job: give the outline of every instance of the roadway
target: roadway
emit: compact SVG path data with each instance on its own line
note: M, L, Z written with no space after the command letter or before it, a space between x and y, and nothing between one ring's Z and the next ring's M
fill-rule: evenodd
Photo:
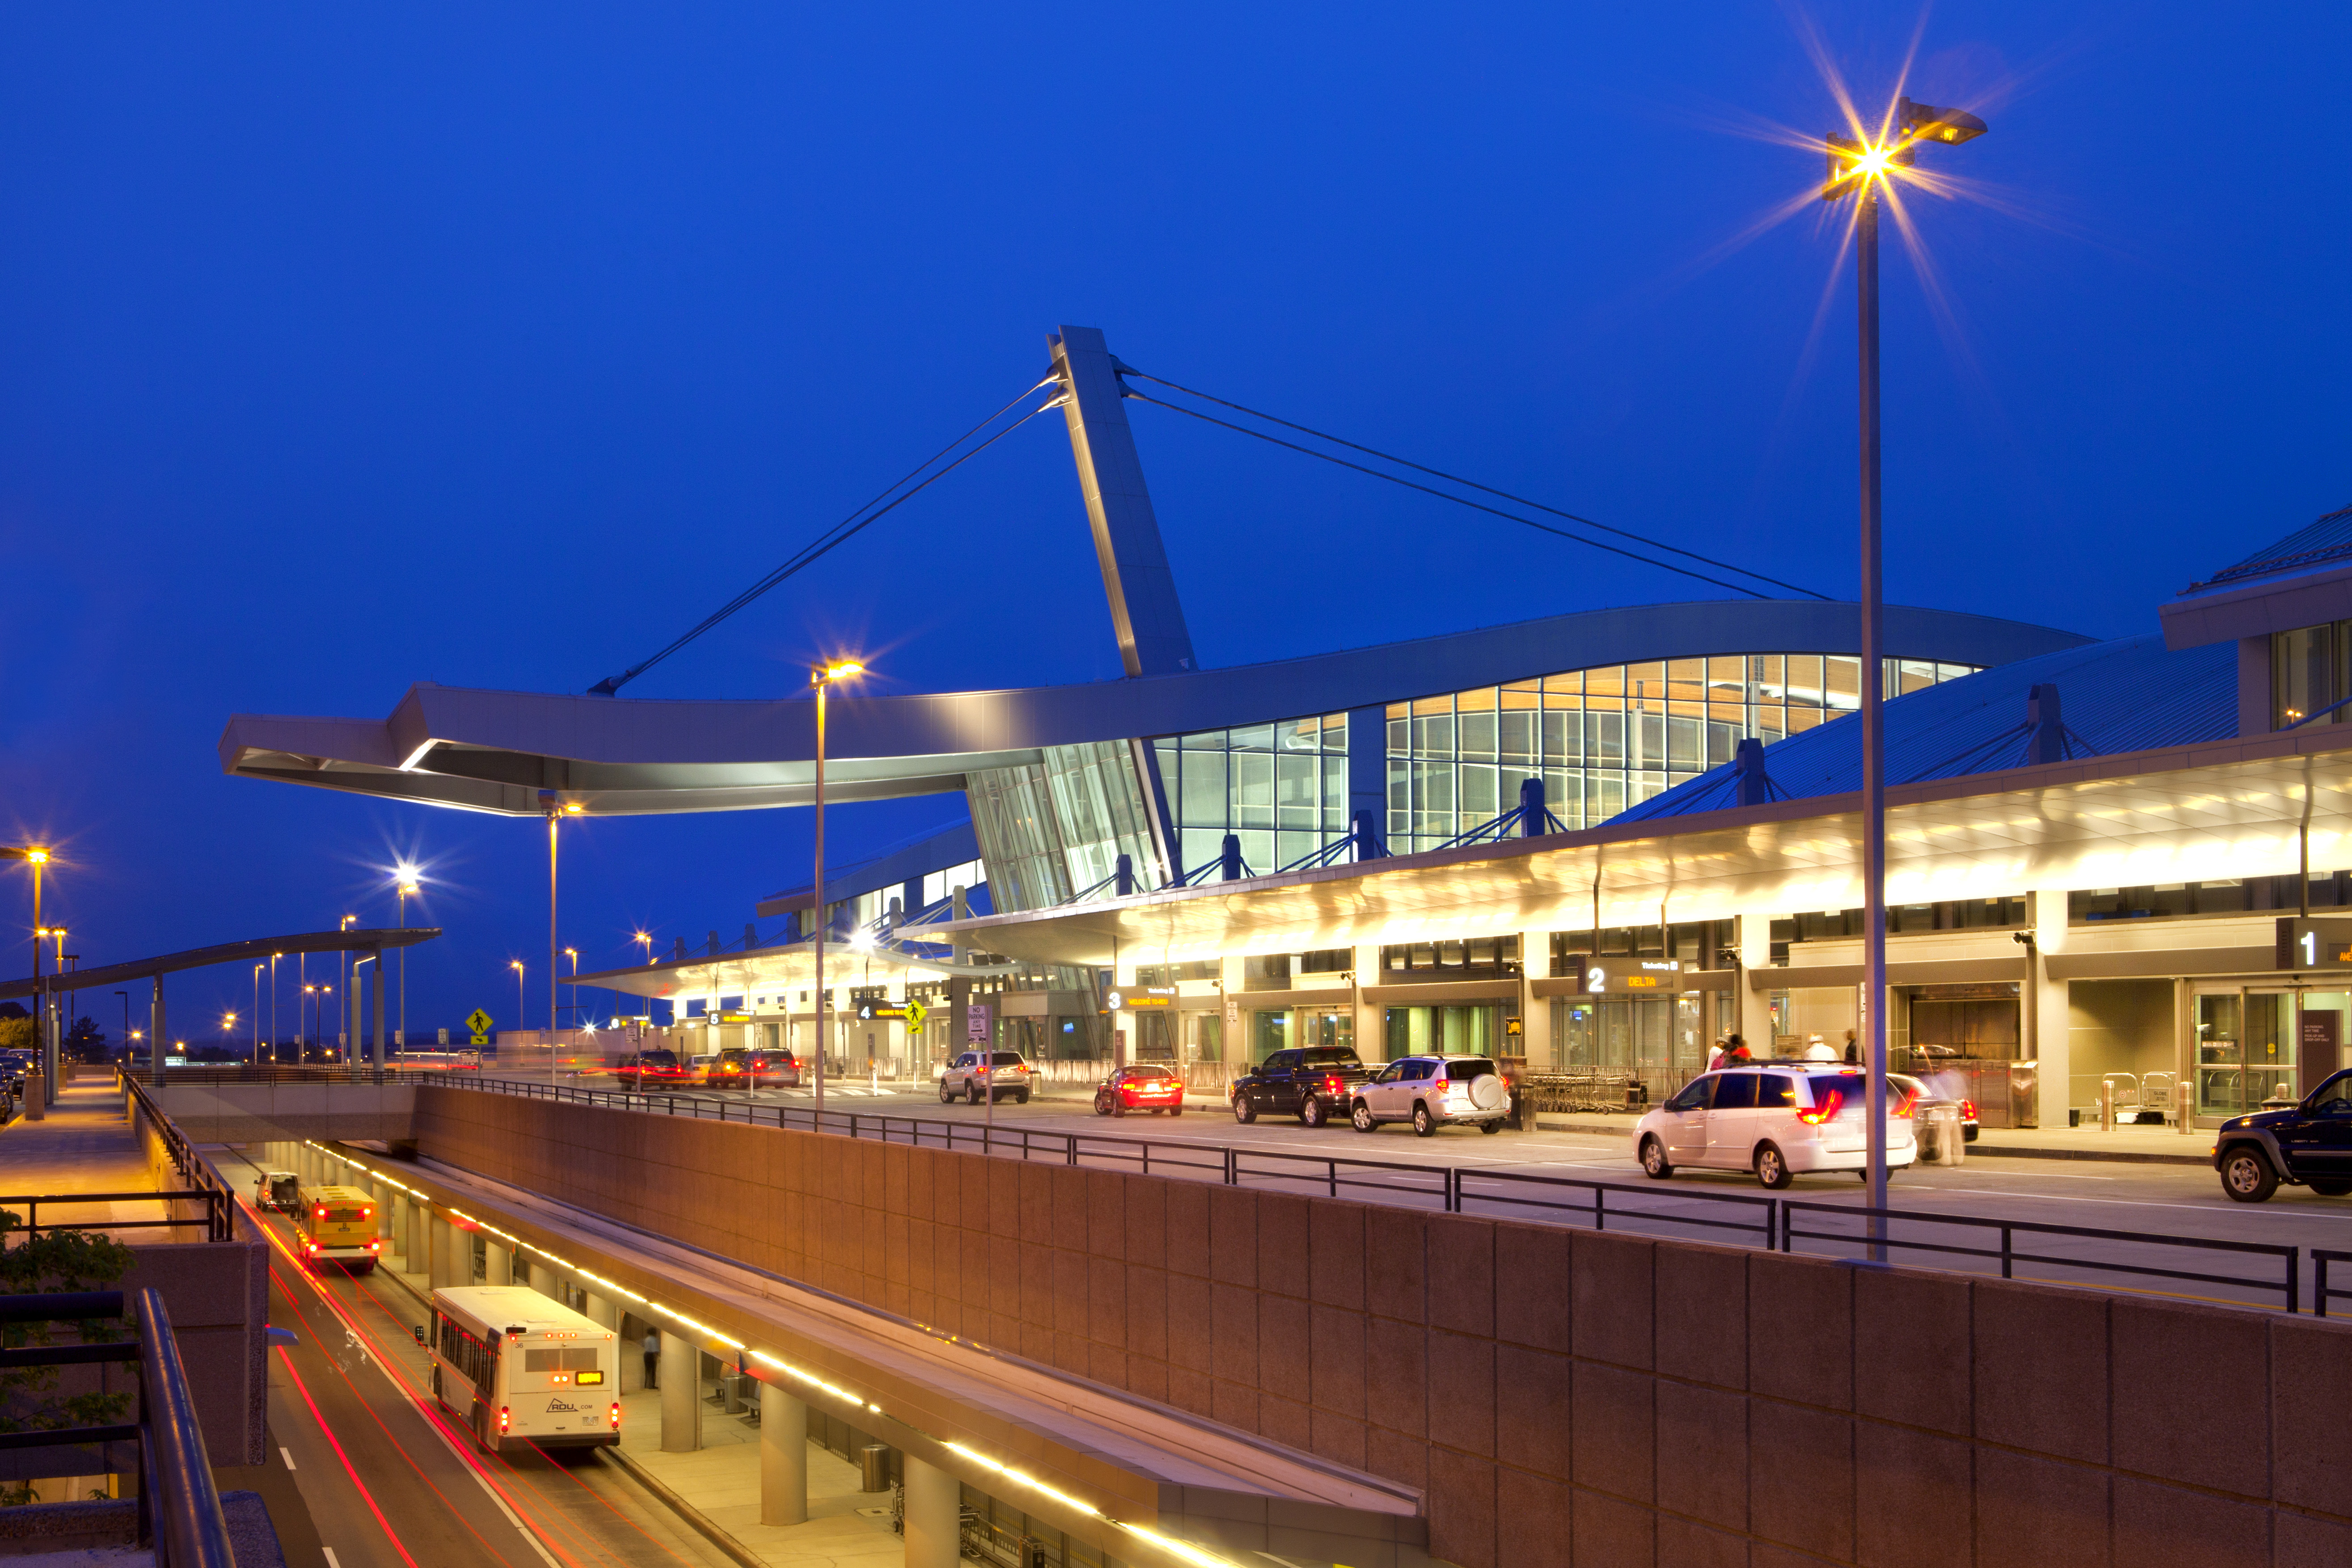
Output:
M331 1568L430 1568L458 1562L520 1568L604 1568L618 1564L732 1568L725 1558L594 1451L486 1454L430 1395L427 1359L414 1332L426 1319L417 1298L388 1276L304 1268L294 1255L290 1223L247 1209L273 1242L271 1322L296 1338L270 1349L268 1412L269 1458L264 1467L221 1469L221 1484L262 1491L291 1563L324 1563ZM231 1184L248 1184L253 1172L228 1152L215 1153Z
M1286 1116L1240 1125L1223 1110L1192 1105L1182 1116L1096 1117L1082 1091L1058 1087L1060 1093L996 1105L992 1125L1013 1142L996 1151L1020 1157L1020 1132L1052 1136L1058 1163L1061 1136L1074 1132L1100 1141L1081 1154L1081 1164L1141 1167L1117 1142L1144 1139L1196 1165L1166 1165L1155 1152L1153 1172L1220 1180L1226 1150L1237 1151L1248 1185L1327 1193L1364 1200L1438 1207L1440 1168L1465 1172L1465 1213L1591 1225L1591 1189L1538 1189L1506 1179L1517 1173L1634 1187L1605 1195L1608 1228L1700 1239L1754 1242L1755 1235L1675 1223L1678 1215L1761 1226L1761 1205L1705 1200L1779 1198L1844 1211L1866 1207L1866 1188L1853 1174L1800 1176L1785 1193L1769 1194L1746 1173L1680 1171L1667 1183L1648 1182L1632 1155L1630 1117L1622 1134L1547 1131L1484 1135L1469 1128L1449 1128L1423 1140L1401 1124L1362 1135L1343 1122L1311 1131ZM2119 1161L1974 1155L1958 1167L1918 1166L1895 1174L1889 1205L1910 1219L1894 1231L1898 1239L1998 1248L2000 1233L1932 1224L1931 1215L1955 1215L2125 1233L2134 1240L2044 1237L2014 1245L2070 1260L2143 1265L2275 1282L2284 1264L2268 1258L2158 1246L2145 1238L2163 1237L2352 1251L2352 1197L2323 1198L2303 1187L2283 1186L2268 1204L2249 1206L2228 1200L2210 1167ZM942 1103L929 1088L873 1093L863 1079L827 1089L827 1117L916 1118L927 1144L953 1133L954 1146L977 1150L988 1108ZM2279 1289L2105 1276L2095 1268L2017 1264L2015 1277L2091 1283L2231 1304L2280 1300ZM1855 1246L1816 1237L1797 1250L1859 1257L1863 1217L1802 1213L1799 1225L1855 1235ZM684 1099L810 1110L808 1090L680 1094ZM1997 1263L1897 1247L1896 1260L1993 1272ZM1525 1195L1573 1208L1564 1213L1508 1200ZM1374 1162L1391 1170L1327 1166L1326 1160ZM2330 1283L2352 1286L2352 1268Z

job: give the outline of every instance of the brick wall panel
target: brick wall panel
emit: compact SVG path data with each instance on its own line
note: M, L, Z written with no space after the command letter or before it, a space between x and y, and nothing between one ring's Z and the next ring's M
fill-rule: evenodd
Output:
M1748 1255L1748 1387L1755 1393L1842 1411L1852 1410L1853 1395L1853 1268L1832 1260L1759 1251ZM1790 1324L1803 1324L1802 1333L1787 1332Z
M2194 1421L2180 1420L2179 1370L2195 1365L2200 1381L2215 1389L2254 1389L2267 1387L2271 1377L2269 1325L2255 1314L2179 1304L2118 1300L2111 1308L2113 1462L2117 1468L2165 1479L2265 1498L2271 1486L2269 1402L2223 1398L2206 1402Z
M1838 1562L1851 1561L1853 1546L1854 1494L1853 1418L1841 1412L1759 1400L1749 1408L1749 1526L1757 1536ZM1802 1486L1789 1485L1790 1477L1803 1477Z
M1971 1446L1962 1439L1862 1420L1855 1427L1856 1556L1866 1568L1900 1564L1906 1568L1970 1568L1973 1499L1973 1457Z
M1727 1391L1661 1381L1656 1385L1654 1406L1654 1480L1657 1506L1726 1530L1747 1531L1748 1479L1748 1397Z
M1311 1249L1313 1243L1309 1220L1315 1205L1306 1197L1279 1194L1259 1194L1256 1206L1256 1282L1261 1290L1303 1301L1311 1292Z
M1171 1358L1169 1327L1171 1278L1164 1270L1132 1263L1126 1266L1124 1286L1125 1318L1124 1342L1129 1353L1161 1362Z
M1580 1361L1574 1370L1571 1394L1571 1478L1576 1484L1649 1506L1654 1500L1655 1418L1653 1378L1635 1371Z
M1496 1452L1501 1463L1565 1482L1571 1478L1572 1363L1565 1354L1498 1348L1495 1392Z
M1171 1365L1205 1377L1213 1371L1211 1290L1209 1281L1188 1275L1170 1274L1166 1278L1166 1323L1168 1359Z
M2105 1568L2110 1562L2109 1479L2105 1471L1979 1446L1977 1451L1976 1568Z
M1128 1257L1127 1178L1118 1172L1082 1170L1086 1210L1083 1232L1087 1249L1093 1257L1124 1263Z
M1256 1294L1257 1323L1255 1333L1259 1385L1265 1393L1304 1405L1311 1400L1309 1310L1303 1302L1261 1292ZM1328 1356L1330 1349L1318 1345L1314 1349Z
M1123 1235L1129 1262L1157 1269L1171 1268L1167 1244L1168 1196L1172 1188L1168 1182L1118 1177L1126 1215Z
M1564 1352L1570 1350L1570 1249L1569 1234L1559 1226L1504 1223L1495 1226L1494 1288L1496 1336L1507 1342L1540 1350Z
M1495 1278L1496 1226L1493 1221L1458 1215L1442 1215L1431 1217L1427 1233L1428 1304L1430 1324L1457 1332L1491 1338L1495 1333L1496 1308Z
M1491 1460L1495 1458L1496 1347L1489 1338L1431 1330L1428 1335L1429 1437L1432 1444Z
M1364 1285L1366 1216L1364 1206L1356 1204L1325 1202L1316 1214L1310 1245L1310 1298L1319 1305L1359 1310L1365 1305Z
M1367 1307L1376 1315L1417 1324L1426 1322L1426 1237L1428 1216L1415 1211L1381 1215L1365 1226L1364 1279Z
M2352 1505L2343 1483L2342 1456L2352 1452L2352 1403L2341 1392L2352 1386L2352 1326L2305 1319L2270 1318L2269 1404L2273 1478L2270 1496L2292 1506L2352 1515ZM2352 1568L2352 1556L2346 1557L2346 1568Z
M1573 1267L1571 1336L1577 1356L1646 1370L1652 1366L1655 1244L1646 1240L1578 1231L1570 1238Z
M1430 1454L1431 1485L1429 1506L1431 1555L1462 1568L1500 1568L1502 1561L1497 1554L1497 1478L1494 1466L1488 1461L1438 1449Z
M1317 1349L1310 1373L1309 1401L1316 1407L1360 1421L1366 1414L1365 1393L1366 1316L1360 1312L1318 1305L1307 1309L1311 1342Z
M1213 1189L1199 1184L1172 1182L1160 1188L1164 1199L1165 1220L1164 1234L1166 1267L1172 1272L1207 1279L1211 1273L1209 1202Z
M1209 1262L1211 1278L1221 1285L1254 1289L1257 1284L1257 1194L1243 1189L1220 1186L1209 1189Z
M1977 1436L1990 1442L2093 1463L2108 1459L2110 1355L2107 1299L2090 1293L1985 1280L1972 1285L1973 1401Z
M1370 1426L1389 1429L1421 1444L1427 1442L1427 1393L1425 1330L1378 1318L1367 1321L1365 1370L1366 1419Z

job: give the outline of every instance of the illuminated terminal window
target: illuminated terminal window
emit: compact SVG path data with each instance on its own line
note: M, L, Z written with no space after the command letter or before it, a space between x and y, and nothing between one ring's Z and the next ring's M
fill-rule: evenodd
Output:
M1158 739L1153 742L1186 870L1215 861L1226 832L1237 835L1248 871L1268 873L1346 837L1348 830L1348 755L1351 743L1383 747L1389 847L1397 854L1433 847L1517 805L1520 781L1541 776L1549 809L1570 829L1592 826L1731 758L1739 739L1757 735L1769 744L1858 708L1857 658L1813 654L1765 654L1600 667L1388 704L1384 736L1349 736L1345 713ZM1920 660L1885 659L1885 695L1895 697L1973 672L1977 667Z

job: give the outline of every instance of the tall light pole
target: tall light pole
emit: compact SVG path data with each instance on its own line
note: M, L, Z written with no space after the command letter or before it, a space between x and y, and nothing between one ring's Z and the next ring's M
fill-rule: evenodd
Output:
M130 1016L127 991L118 990L113 993L122 1002L123 1015L123 1028L126 1056L126 1068L128 1068L128 1053L131 1032L129 1021Z
M38 1016L39 1045L43 1065L44 1105L55 1103L56 1060L40 987L43 957L41 948L43 871L50 858L49 848L40 846L0 847L0 858L25 861L32 868L32 927L34 931L33 997L37 1007L43 1009Z
M824 954L825 931L824 798L827 692L834 683L864 674L866 667L856 659L842 659L812 668L811 680L815 694L814 805L814 944L816 1049L814 1095L815 1125L820 1127L824 1102L826 1039L829 1008L824 976Z
M572 982L571 988L572 1001L576 1026L580 1019L576 981L579 955L576 949L567 946L562 949L563 955L571 960Z
M353 970L351 951L347 949L339 952L339 974L344 995L348 998L354 993L351 990ZM339 921L339 932L346 932L359 918L356 914L347 914ZM357 1019L353 1016L350 1041L355 1051L358 1044Z
M398 929L405 930L405 900L418 892L420 871L415 866L404 862L395 868L395 881L398 907ZM399 952L398 972L397 1016L394 1037L402 1051L405 1050L405 964L406 946L403 945Z
M272 953L268 961L269 966L271 997L270 1015L272 1022L271 1063L276 1064L276 1050L281 1037L278 1016L278 990L276 982L276 969L282 953Z
M557 880L559 826L563 817L580 816L584 808L577 801L562 801L551 791L540 792L548 826L548 938L550 981L547 1037L551 1056L551 1083L556 1082L556 1037L560 968L559 963Z
M1897 100L1897 132L1891 140L1874 142L1833 134L1826 139L1829 168L1823 200L1856 196L1859 430L1861 630L1859 688L1864 795L1864 970L1861 1005L1862 1037L1868 1064L1867 1109L1869 1207L1881 1212L1887 1206L1885 958L1885 870L1881 455L1878 257L1880 187L1897 169L1909 167L1922 141L1958 144L1985 133L1983 121L1961 111L1915 103L1906 97ZM1871 1260L1885 1261L1885 1219L1874 1212L1869 1225Z
M267 963L257 961L253 970L253 980L254 1000L252 1016L253 1038L253 1060L256 1066L259 1065L259 1042L258 1036L260 976ZM128 1028L127 1018L127 1000L126 996L126 1033Z

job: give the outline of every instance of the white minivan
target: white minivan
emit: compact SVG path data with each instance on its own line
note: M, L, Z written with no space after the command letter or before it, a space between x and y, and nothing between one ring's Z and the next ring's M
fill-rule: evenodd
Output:
M1846 1064L1779 1061L1705 1073L1643 1118L1634 1129L1634 1152L1647 1176L1666 1180L1677 1166L1751 1172L1767 1189L1785 1189L1795 1174L1835 1171L1866 1175L1867 1081L1861 1070ZM1890 1078L1887 1093L1886 1143L1889 1168L1907 1167L1916 1160L1911 1092Z

